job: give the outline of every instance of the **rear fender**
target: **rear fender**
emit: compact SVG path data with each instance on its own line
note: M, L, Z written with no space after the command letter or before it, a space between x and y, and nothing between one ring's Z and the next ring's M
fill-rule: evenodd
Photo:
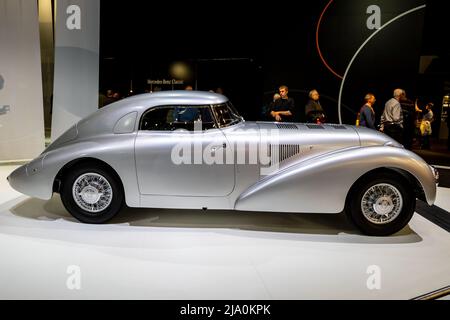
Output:
M18 169L10 175L10 184L18 191L30 196L46 200L49 200L52 196L54 183L57 176L66 165L88 158L99 160L109 165L117 174L121 180L124 188L126 202L128 206L137 207L140 205L140 197L137 182L135 166L134 148L135 134L124 134L120 135L98 137L94 140L86 141L77 141L58 148L42 155L28 164Z

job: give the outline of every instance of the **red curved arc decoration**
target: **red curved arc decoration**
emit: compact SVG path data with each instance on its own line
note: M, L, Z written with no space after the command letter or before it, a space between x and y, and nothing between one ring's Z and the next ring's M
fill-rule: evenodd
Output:
M316 33L316 47L321 60L328 70L334 74L337 78L343 79L343 76L339 75L336 71L334 71L332 67L329 66L322 53L320 48L319 41L319 33L320 27L323 17L325 13L328 9L330 5L334 2L334 0L330 0L326 6L325 7L320 16L317 24Z

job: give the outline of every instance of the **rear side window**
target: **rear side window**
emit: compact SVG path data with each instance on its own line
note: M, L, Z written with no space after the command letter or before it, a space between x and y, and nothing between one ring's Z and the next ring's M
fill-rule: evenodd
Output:
M130 133L134 132L137 115L137 112L132 112L122 117L116 124L114 128L114 133L117 134L121 134Z

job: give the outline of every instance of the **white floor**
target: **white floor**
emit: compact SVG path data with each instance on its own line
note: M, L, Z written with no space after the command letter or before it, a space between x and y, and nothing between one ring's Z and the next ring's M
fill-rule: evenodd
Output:
M274 299L409 299L450 285L450 234L418 215L414 216L408 228L391 237L377 238L362 236L351 227L341 215L335 216L227 212L223 211L207 212L197 211L127 209L110 225L87 225L76 222L64 209L58 196L47 202L23 196L10 188L5 179L13 167L0 166L0 299ZM450 189L439 189L437 205L450 211ZM368 289L367 282L379 274L380 289ZM376 274L367 274L369 266L375 266Z

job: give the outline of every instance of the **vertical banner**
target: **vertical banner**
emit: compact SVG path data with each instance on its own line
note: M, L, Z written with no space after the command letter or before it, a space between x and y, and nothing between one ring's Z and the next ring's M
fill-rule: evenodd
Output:
M99 58L99 26L100 0L56 0L55 46L55 69L53 101L52 128L51 137L53 141L57 138L72 125L98 109Z
M44 111L44 121L47 138L47 131L50 131L51 125L51 114L52 110L53 88L54 66L54 45L53 22L53 0L38 0L39 10L39 19L40 35L42 70L43 91Z
M39 34L38 13L37 2L26 0L0 0L0 161L20 160L35 158L44 148L44 129L42 83Z

